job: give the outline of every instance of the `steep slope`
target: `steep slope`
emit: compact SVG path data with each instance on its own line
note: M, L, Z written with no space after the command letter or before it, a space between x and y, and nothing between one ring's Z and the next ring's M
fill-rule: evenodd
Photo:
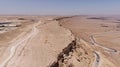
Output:
M92 67L94 59L93 52L91 51L94 51L90 48L92 47L90 47L78 39L77 39L73 41L65 48L63 50L58 56L58 58L57 62L55 62L49 67Z

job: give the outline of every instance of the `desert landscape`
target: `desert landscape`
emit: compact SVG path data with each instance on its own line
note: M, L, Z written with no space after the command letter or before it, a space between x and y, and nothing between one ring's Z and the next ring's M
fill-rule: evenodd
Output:
M120 38L120 0L0 0L0 67L120 67L120 42L119 44Z
M119 57L120 55L120 47L119 43L120 37L119 39L120 28L120 24L119 17L109 16L99 16L79 15L76 15L72 16L1 16L0 19L0 67L119 67L120 61Z

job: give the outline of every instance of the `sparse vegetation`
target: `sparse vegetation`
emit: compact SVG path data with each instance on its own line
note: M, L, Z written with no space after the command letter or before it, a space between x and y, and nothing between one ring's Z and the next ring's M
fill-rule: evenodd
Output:
M91 17L86 19L91 19L102 20L106 20L106 18L104 17Z
M110 27L107 25L101 24L101 27Z
M116 24L118 25L115 27L120 28L120 24Z
M24 18L18 18L18 20L27 20Z

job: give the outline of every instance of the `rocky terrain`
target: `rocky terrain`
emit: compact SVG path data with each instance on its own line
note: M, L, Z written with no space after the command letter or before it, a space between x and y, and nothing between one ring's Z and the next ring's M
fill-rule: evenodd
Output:
M0 67L119 67L119 55L120 57L119 48L119 37L119 22L115 20L103 17L80 16L72 16L68 17L56 16L46 16L38 17L40 16L28 17L24 16L20 17L19 18L15 16L14 18L8 17L1 18L1 21L5 21L0 23L1 28L6 28L10 29L5 31L7 32L0 33ZM11 29L11 27L13 28L15 29ZM0 30L0 31L4 31L2 30Z

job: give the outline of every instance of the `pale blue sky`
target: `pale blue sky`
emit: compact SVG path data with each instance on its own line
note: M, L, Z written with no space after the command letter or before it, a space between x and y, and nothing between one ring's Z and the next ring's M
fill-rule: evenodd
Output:
M59 14L63 15L66 14L83 14L81 15L88 14L92 15L101 14L116 15L120 15L120 0L0 0L0 14L15 14L22 15L26 14L31 15L42 15L46 14L45 15L49 14L53 15L52 14L56 15Z

